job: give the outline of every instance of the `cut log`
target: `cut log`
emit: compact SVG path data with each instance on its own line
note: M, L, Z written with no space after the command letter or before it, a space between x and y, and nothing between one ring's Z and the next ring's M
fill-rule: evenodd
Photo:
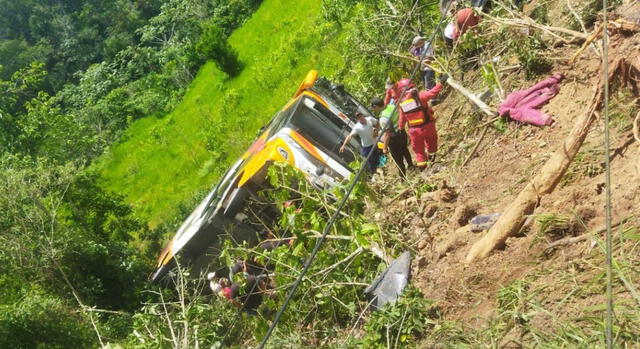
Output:
M600 78L587 112L575 124L571 132L565 139L558 150L554 153L537 175L532 179L513 202L509 205L489 232L473 245L466 256L466 263L488 256L495 249L503 246L508 238L518 233L525 221L525 216L532 213L543 195L551 193L562 178L567 169L583 143L596 116L603 103L603 85ZM613 64L609 64L611 68L608 75L609 82L613 81L613 77L618 76L620 72L629 73L623 69L629 64L624 58L618 57Z
M539 202L542 195L551 193L559 182L583 143L595 118L595 112L600 103L602 92L600 87L595 91L591 105L588 110L576 124L569 135L540 171L503 213L495 224L486 235L473 245L467 255L465 262L469 263L477 259L487 257L492 250L503 246L508 237L515 235L524 224L526 216L532 213Z

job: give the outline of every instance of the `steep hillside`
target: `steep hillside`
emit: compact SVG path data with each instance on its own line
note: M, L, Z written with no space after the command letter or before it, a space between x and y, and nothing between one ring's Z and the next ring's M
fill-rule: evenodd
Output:
M361 185L308 274L275 333L269 347L361 347L374 348L407 347L439 348L444 347L603 347L605 339L606 288L603 227L604 153L611 152L613 185L614 259L613 292L615 304L614 334L617 345L635 348L640 342L640 272L639 244L640 222L640 149L633 133L633 121L639 110L637 85L640 32L612 30L611 59L628 58L626 67L611 86L610 110L612 133L611 149L604 150L602 110L596 103L599 116L561 181L549 195L539 194L537 205L520 231L486 258L466 262L470 248L488 232L471 230L470 219L479 214L503 213L556 151L563 153L562 142L588 110L600 81L602 48L597 40L573 63L568 59L596 29L600 9L594 0L532 1L519 10L497 1L478 27L450 50L438 41L436 69L445 71L474 93L493 92L487 103L496 108L507 93L527 88L555 72L565 75L558 95L542 108L556 120L551 126L538 127L484 114L455 89L447 88L435 110L440 138L438 158L425 172L410 171L408 178L401 178L391 164L379 171L372 182ZM411 17L414 2L326 2L267 0L249 21L229 39L245 66L240 76L230 79L210 64L203 67L180 105L166 117L141 119L100 164L105 188L125 193L138 212L154 225L185 213L247 144L259 127L283 104L309 68L319 68L324 75L339 76L360 95L381 95L385 75L408 74L415 61L405 55L405 45L416 32L432 32L434 2L418 2L427 17ZM221 263L250 258L274 265L271 288L257 316L245 316L224 298L177 295L167 310L164 298L141 312L146 333L131 335L131 342L150 340L171 344L213 343L217 345L255 346L262 338L308 256L333 207L328 194L302 190L301 199L293 204L286 195L274 195L285 216L276 229L292 231L293 247L283 246L269 253L245 247L226 248ZM372 313L362 291L386 265L378 255L397 255L405 248L413 253L412 285L397 304ZM628 1L615 3L618 17L640 20L640 4ZM186 328L177 338L167 339L178 325ZM159 305L165 305L166 322L157 316ZM209 290L200 278L194 282L199 290Z
M421 347L576 347L603 347L606 307L604 177L604 131L602 111L577 155L555 190L549 195L540 194L538 206L517 235L508 239L504 247L482 260L465 262L470 248L488 232L471 230L470 219L476 215L504 212L555 151L561 151L563 142L579 119L584 117L600 83L601 70L598 49L588 49L572 64L567 61L579 48L570 44L538 51L549 63L547 73L531 79L521 70L506 70L498 76L506 92L527 88L553 72L565 75L560 91L543 109L556 120L551 127L539 127L500 120L492 121L472 108L472 103L454 90L436 110L443 148L437 165L418 179L411 177L410 191L391 204L388 200L376 217L383 227L397 230L415 249L414 280L426 296L435 300L441 313L433 328L426 332ZM627 74L638 75L638 63L614 75L610 100L613 249L614 334L616 343L622 347L636 347L640 341L640 325L638 288L640 284L640 259L638 255L640 224L640 148L633 134L633 121L640 109L634 84L625 82ZM640 33L623 33L613 30L610 54L610 67L619 59L637 57ZM464 86L480 93L489 86L486 75L471 71L464 75ZM559 5L550 4L544 9L555 18L554 25L569 27L573 16ZM488 20L479 30L493 33L486 37L485 51L500 50L504 45L493 40L498 24ZM632 2L621 6L612 16L632 20L640 18L640 7ZM507 54L497 66L499 70L515 63L522 68L524 61ZM424 192L424 181L440 188L434 195L406 195ZM382 186L381 191L390 197L395 197L397 190ZM573 1L575 8L583 8L589 2ZM489 104L498 105L498 97L492 97Z
M236 78L229 78L212 63L207 64L201 69L181 102L170 114L159 117L149 117L135 121L121 142L112 148L99 164L105 188L125 195L138 214L147 219L153 226L176 215L181 206L187 211L197 199L198 193L211 187L227 165L236 159L262 125L280 108L284 105L308 70L318 67L320 59L326 67L339 58L324 49L326 45L315 26L320 14L320 3L316 1L299 1L292 3L280 0L267 0L244 26L233 33L229 40L244 65L242 72Z

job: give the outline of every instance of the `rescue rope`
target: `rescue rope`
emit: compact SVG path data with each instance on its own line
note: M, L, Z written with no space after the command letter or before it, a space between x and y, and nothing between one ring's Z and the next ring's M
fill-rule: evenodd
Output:
M604 103L604 121L605 173L605 200L606 222L606 276L607 280L606 295L607 300L606 315L606 344L608 349L613 347L612 327L613 309L612 282L612 231L611 222L612 218L611 209L611 182L610 153L609 106L608 52L608 0L603 0L603 35L602 39L603 51L603 61Z
M333 214L325 227L321 236L317 241L310 255L305 262L303 269L292 286L283 304L279 309L273 321L258 348L263 349L279 322L288 305L296 292L299 285L308 271L331 228L338 219L340 214L356 185L360 179L369 160L374 152L375 148L372 148L368 155L363 161L354 178ZM429 50L425 49L410 75L409 80L413 80ZM428 43L433 48L433 42L438 31L447 16L441 14L441 18L436 26ZM389 122L385 128L381 130L374 145L381 141L382 135L392 126ZM399 96L403 96L409 89L407 85ZM453 2L452 0L446 7L445 14L449 12L449 8ZM398 108L399 103L396 103L392 113L396 113Z

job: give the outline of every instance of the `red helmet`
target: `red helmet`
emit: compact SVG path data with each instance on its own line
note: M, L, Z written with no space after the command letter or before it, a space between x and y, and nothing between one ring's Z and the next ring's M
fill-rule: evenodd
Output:
M406 78L402 78L404 79L399 80L396 85L399 90L401 91L405 89L411 89L415 87L413 83L410 79Z

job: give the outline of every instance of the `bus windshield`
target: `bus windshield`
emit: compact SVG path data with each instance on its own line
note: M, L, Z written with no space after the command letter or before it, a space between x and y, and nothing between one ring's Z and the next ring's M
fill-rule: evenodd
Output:
M338 117L327 109L322 105L309 98L305 98L298 106L297 110L293 113L289 121L291 128L297 131L314 142L314 144L332 157L346 167L351 162L355 160L355 155L358 149L358 144L356 140L352 138L345 148L344 152L340 153L339 150L344 140L350 132L348 125Z

